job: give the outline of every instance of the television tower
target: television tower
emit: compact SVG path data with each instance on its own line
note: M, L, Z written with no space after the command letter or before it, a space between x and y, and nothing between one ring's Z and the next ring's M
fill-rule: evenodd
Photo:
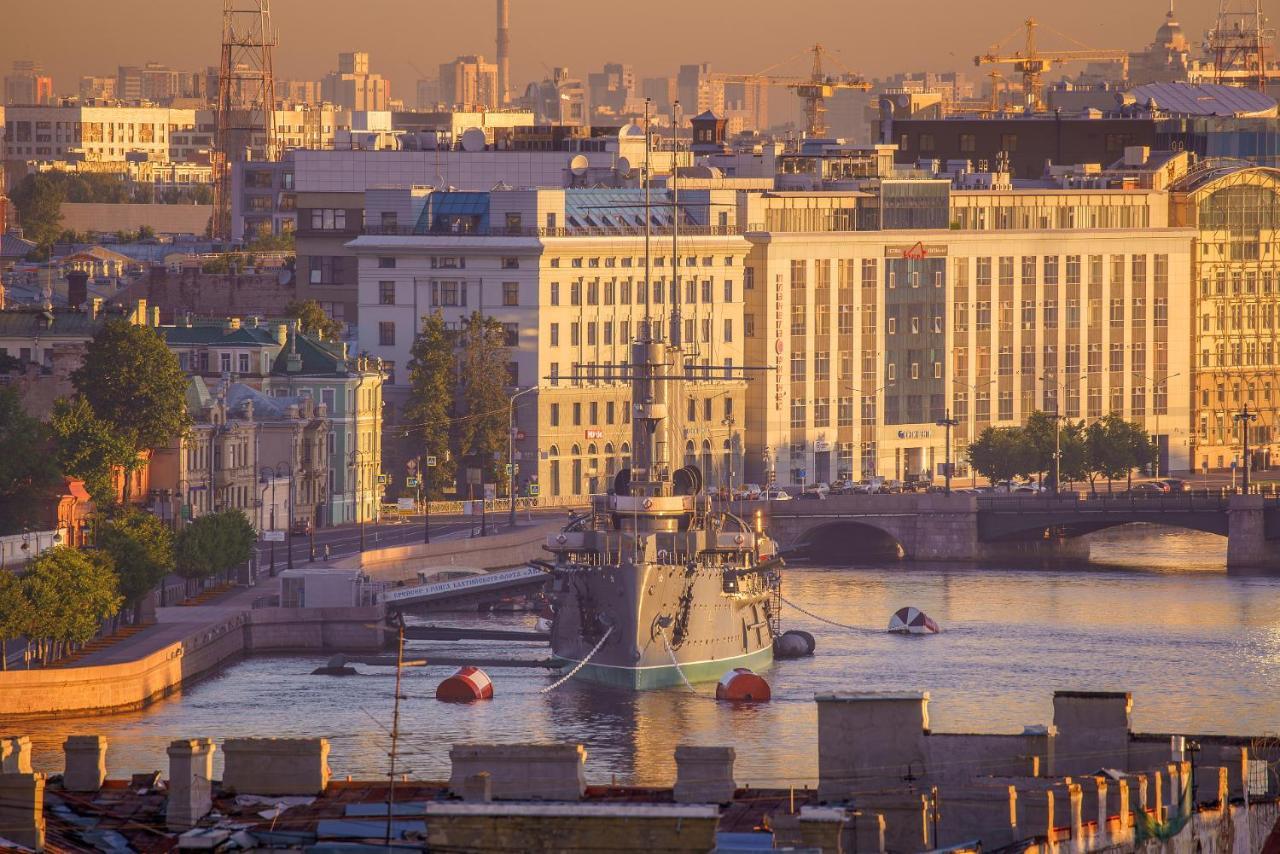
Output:
M509 0L496 0L497 18L496 44L497 66L497 109L506 108L510 100L510 69Z
M270 0L223 0L222 42L216 113L216 137L213 155L214 199L213 236L224 239L231 238L232 164L251 159L275 160L278 156L275 122L275 102L272 52L278 41L278 35L271 25Z
M1267 79L1266 56L1268 44L1274 37L1275 31L1267 29L1261 0L1221 0L1216 23L1208 34L1208 46L1214 60L1214 83L1265 91Z

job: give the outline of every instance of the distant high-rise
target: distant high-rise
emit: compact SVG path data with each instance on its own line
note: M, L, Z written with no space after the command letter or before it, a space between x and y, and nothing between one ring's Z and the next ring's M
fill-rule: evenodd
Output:
M38 105L51 103L54 99L52 78L44 74L41 65L29 60L15 60L12 65L12 72L4 78L4 102L8 105Z
M499 108L507 105L510 100L510 60L509 53L510 47L509 24L509 0L497 0L497 26L496 41L497 63L497 104Z
M486 62L483 56L459 56L454 62L439 65L439 99L447 106L466 110L495 109L499 106L498 77L498 66L494 63Z
M347 109L359 111L381 111L389 109L390 97L390 81L375 73L370 73L369 54L363 51L339 53L338 60L338 70L327 75L322 82L321 95L324 100Z

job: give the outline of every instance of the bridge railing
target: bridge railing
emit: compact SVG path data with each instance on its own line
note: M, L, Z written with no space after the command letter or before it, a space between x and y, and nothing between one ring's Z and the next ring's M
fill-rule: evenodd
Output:
M1189 493L1171 494L1139 494L1109 495L1100 493L1096 495L1036 496L1015 496L979 498L978 511L1005 513L1030 513L1059 512L1069 514L1081 514L1105 512L1223 512L1229 508L1230 495Z

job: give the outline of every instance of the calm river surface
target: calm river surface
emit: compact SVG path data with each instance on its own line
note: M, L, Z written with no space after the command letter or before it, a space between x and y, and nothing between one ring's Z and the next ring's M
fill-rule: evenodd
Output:
M491 702L459 707L434 701L434 687L453 668L427 667L407 671L402 708L402 768L417 778L447 778L451 743L470 741L574 741L587 745L590 780L662 785L674 779L672 752L677 743L732 744L737 748L739 780L757 785L799 785L816 779L816 691L927 688L934 731L1018 732L1024 724L1049 723L1054 689L1133 691L1137 730L1251 735L1280 730L1280 579L1226 576L1224 539L1196 533L1131 528L1094 536L1091 563L1072 569L1003 569L893 564L870 567L794 566L785 571L784 595L806 609L860 629L836 629L784 607L784 626L810 630L819 640L815 658L775 663L766 674L774 690L773 703L741 709L715 703L712 685L634 695L571 683L545 696L537 692L552 679L539 669L493 670L497 697ZM0 732L30 732L36 743L36 762L46 770L61 770L60 742L69 733L100 733L109 737L108 767L114 775L168 767L164 748L173 737L326 736L331 742L334 774L368 779L385 772L394 678L388 669L363 667L360 677L311 677L322 657L265 657L246 660L143 712L103 717L41 721L0 721ZM922 608L939 622L944 632L931 638L891 636L882 632L894 610L907 604ZM411 658L428 651L540 657L546 649L534 645L416 644L408 651ZM485 619L492 626L529 624L532 619L519 615Z

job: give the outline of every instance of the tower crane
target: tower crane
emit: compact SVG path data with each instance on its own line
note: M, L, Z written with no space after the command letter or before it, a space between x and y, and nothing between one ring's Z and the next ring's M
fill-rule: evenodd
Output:
M1039 25L1035 18L1029 18L1024 21L1025 35L1025 48L1010 54L1000 54L999 45L992 46L988 52L974 57L975 66L1002 64L1011 64L1023 77L1024 95L1030 108L1037 111L1045 109L1043 97L1043 75L1055 65L1081 61L1102 61L1119 62L1123 65L1124 77L1128 75L1128 52L1123 50L1103 50L1089 49L1040 51L1036 43L1036 30Z
M804 102L804 111L807 122L807 136L820 138L826 136L829 130L826 121L826 99L831 97L839 90L871 91L872 85L854 73L847 71L839 75L831 75L824 73L823 56L830 56L822 44L816 44L805 52L812 54L812 70L808 77L781 76L771 75L764 72L753 74L712 74L712 79L718 83L739 83L743 84L785 87L795 92Z

